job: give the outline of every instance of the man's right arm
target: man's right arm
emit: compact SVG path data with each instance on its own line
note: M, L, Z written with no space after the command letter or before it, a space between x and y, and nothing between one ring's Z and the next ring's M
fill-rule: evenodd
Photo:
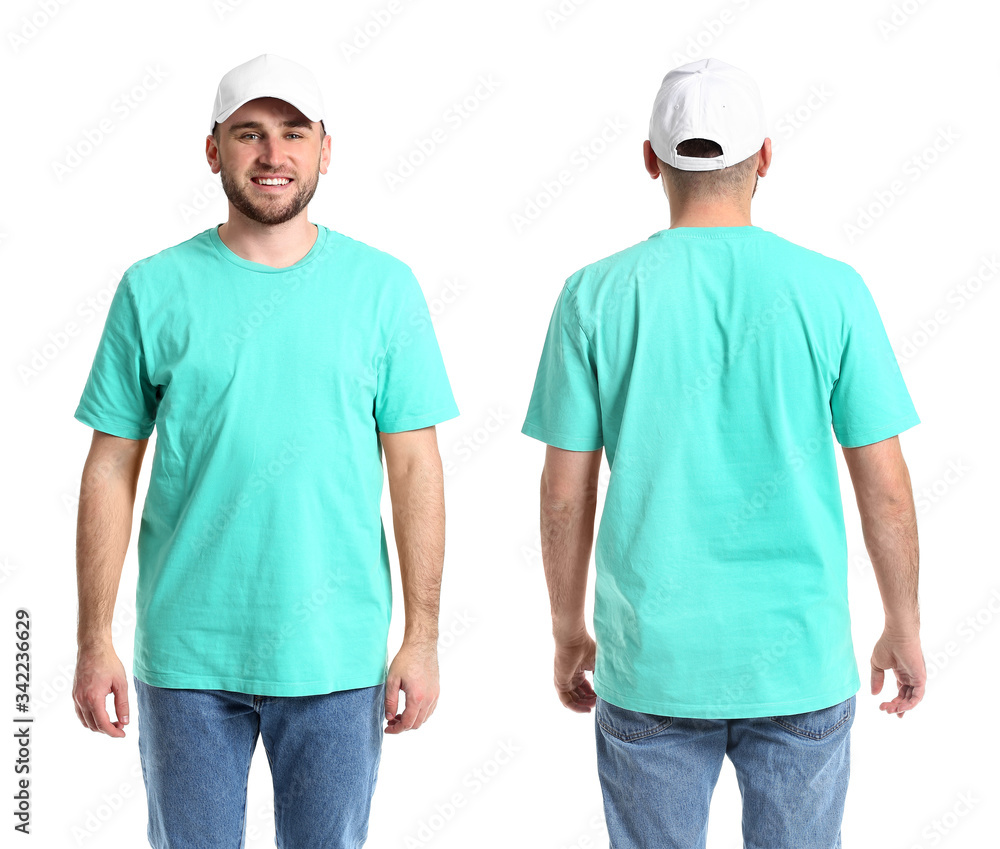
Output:
M96 430L82 475L77 528L77 571L79 602L78 651L73 696L77 715L83 725L114 737L125 737L124 726L128 720L127 675L112 645L111 626L124 561L131 534L132 520L139 474L148 439L138 440L122 438ZM105 704L108 693L114 693L117 722L110 722Z
M868 445L842 449L852 480L859 510L864 538L879 588L885 614L885 627L871 658L871 692L876 695L882 691L885 670L892 669L897 680L898 694L892 701L880 704L880 709L902 716L922 699L926 683L926 669L921 650L919 633L918 576L919 561L916 516L910 481L897 436Z

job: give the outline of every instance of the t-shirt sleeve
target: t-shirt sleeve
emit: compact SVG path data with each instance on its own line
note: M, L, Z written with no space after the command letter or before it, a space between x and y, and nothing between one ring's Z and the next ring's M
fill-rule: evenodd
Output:
M830 404L834 431L839 443L845 447L856 447L871 444L892 437L920 422L905 383L880 316L869 289L858 276L848 308L846 341L842 350L839 375L833 386Z
M558 297L551 316L525 420L520 432L550 445L568 450L593 451L604 446L598 379L594 354L590 340L580 323L576 301L567 281Z
M415 277L409 272L402 286L400 310L388 348L378 371L374 413L378 430L387 433L420 429L457 417L459 412L450 384L424 295Z
M81 422L97 430L121 437L140 440L148 438L153 431L158 405L157 391L148 378L145 357L136 308L126 272L112 299L90 372L74 417Z

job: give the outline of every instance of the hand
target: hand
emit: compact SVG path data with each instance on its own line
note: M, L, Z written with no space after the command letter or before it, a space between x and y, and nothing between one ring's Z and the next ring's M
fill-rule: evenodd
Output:
M569 637L555 637L554 685L564 706L575 712L588 713L596 706L597 696L584 672L595 668L596 644L585 629Z
M126 737L124 727L129 721L128 690L125 670L112 645L79 647L73 689L73 697L76 713L82 724L91 730L104 733L112 737ZM111 723L106 707L106 696L113 692L117 721Z
M874 649L871 660L871 691L873 695L881 693L883 687L885 670L892 669L896 678L898 691L896 697L890 701L881 703L878 708L902 718L905 712L915 707L923 698L927 676L919 638L916 634L903 636L884 631Z
M386 681L385 702L386 733L395 734L418 729L431 715L435 709L440 690L436 643L425 643L409 642L405 641L390 665ZM402 714L396 714L400 689L405 693L405 708Z

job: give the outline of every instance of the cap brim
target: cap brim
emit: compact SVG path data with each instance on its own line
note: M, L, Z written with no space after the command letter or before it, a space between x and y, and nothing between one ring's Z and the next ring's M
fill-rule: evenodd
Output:
M301 106L277 94L265 93L255 93L239 102L230 108L224 111L214 118L213 124L217 123L222 124L228 119L245 104L254 100L267 97L272 97L282 100L292 106L304 115L310 122L321 122L323 119L317 116L310 106L305 109Z

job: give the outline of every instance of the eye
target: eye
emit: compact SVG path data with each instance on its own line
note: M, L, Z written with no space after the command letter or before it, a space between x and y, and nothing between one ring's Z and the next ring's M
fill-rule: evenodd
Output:
M252 135L255 136L259 134L257 134L252 132L248 132L241 135L240 138L245 138Z

